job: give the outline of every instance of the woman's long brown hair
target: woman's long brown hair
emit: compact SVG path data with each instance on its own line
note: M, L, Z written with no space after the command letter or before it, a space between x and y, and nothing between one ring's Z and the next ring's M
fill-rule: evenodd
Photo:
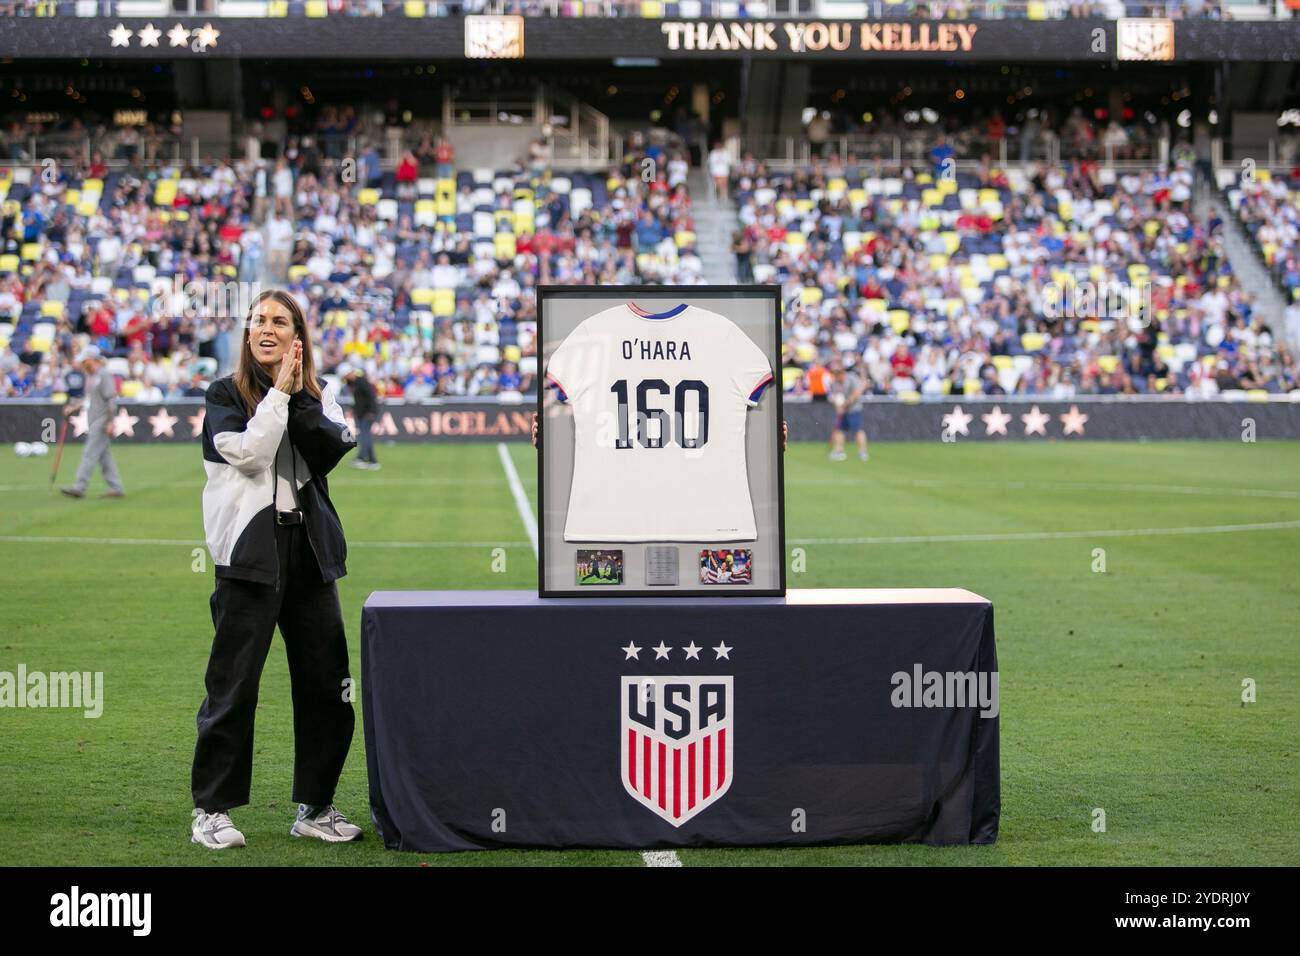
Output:
M303 342L301 368L304 387L319 400L321 393L315 372L312 345L306 318L297 300L285 290L271 289L260 293L254 298L244 322L240 355L233 376L234 384L250 418L275 381L253 358L250 343L251 323L256 306L265 300L272 299L286 308L292 318L295 337Z

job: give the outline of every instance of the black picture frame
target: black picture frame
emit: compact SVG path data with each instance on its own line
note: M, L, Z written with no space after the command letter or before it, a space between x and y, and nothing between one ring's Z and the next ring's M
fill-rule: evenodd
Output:
M703 285L681 286L647 285L614 285L586 286L543 284L536 287L537 315L537 409L538 592L540 598L698 598L724 600L751 597L785 597L787 590L785 515L784 503L783 386L781 375L783 302L779 285ZM711 295L771 300L773 315L771 352L773 372L772 390L776 403L775 425L777 520L778 587L774 588L753 588L749 587L684 589L679 588L595 589L557 591L546 587L546 542L545 449L546 421L545 408L546 304L553 299L624 297L637 300L657 299L691 303L694 297L706 298Z

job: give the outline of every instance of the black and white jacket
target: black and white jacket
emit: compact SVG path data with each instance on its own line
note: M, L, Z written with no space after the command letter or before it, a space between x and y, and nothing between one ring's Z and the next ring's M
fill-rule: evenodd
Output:
M279 573L275 531L275 457L286 428L296 455L296 477L305 530L326 583L345 575L346 545L340 520L329 497L326 475L356 443L331 388L322 381L319 401L305 388L291 396L272 387L268 376L262 382L269 389L251 417L247 415L231 376L214 381L207 390L202 446L207 479L203 495L205 537L218 577L238 578L264 584L277 584Z

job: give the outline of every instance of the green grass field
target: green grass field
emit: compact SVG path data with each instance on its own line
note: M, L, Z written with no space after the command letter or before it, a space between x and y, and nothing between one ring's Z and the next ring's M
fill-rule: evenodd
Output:
M1300 865L1300 443L1081 443L875 445L870 463L827 461L821 444L794 444L786 457L788 545L805 549L806 572L789 574L790 587L962 586L989 597L996 606L1001 687L1002 820L1000 841L993 847L874 846L793 850L680 850L683 865L1036 865ZM211 628L208 605L213 573L191 570L201 543L201 455L197 447L117 447L129 497L115 500L70 500L48 490L49 459L0 458L0 671L104 671L105 713L97 721L70 710L0 710L0 862L9 865L199 864L204 865L643 865L638 852L500 852L433 856L387 853L369 828L361 716L336 803L369 833L359 845L329 846L289 838L292 729L286 662L277 639L261 683L252 804L232 815L250 840L247 849L215 854L189 844L189 770ZM381 472L339 468L332 490L349 538L349 575L339 582L355 675L359 675L359 624L363 599L375 589L535 588L537 567L495 445L381 447ZM535 453L524 444L508 450L535 505ZM507 547L508 572L491 573L493 547ZM1242 680L1256 680L1258 701L1242 706ZM1091 830L1093 808L1106 810L1106 833ZM66 480L75 470L79 447L62 464ZM1105 574L1094 571L1096 548L1104 548Z

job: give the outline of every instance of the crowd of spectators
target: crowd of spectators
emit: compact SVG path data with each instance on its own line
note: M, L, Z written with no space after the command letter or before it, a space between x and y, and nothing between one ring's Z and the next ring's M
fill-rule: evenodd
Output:
M1086 162L1001 171L987 160L970 170L952 171L937 151L931 164L897 171L867 163L844 166L836 154L792 171L769 169L749 154L730 172L742 226L733 246L741 278L781 285L787 309L782 376L787 392L816 398L825 395L829 370L843 364L867 379L872 394L920 398L953 395L1027 395L1063 398L1093 394L1175 394L1205 398L1237 388L1282 394L1300 387L1296 365L1278 330L1265 323L1233 274L1222 243L1222 222L1195 213L1193 171L1182 162L1169 171L1119 171Z
M533 142L525 156L492 171L460 168L451 145L432 136L404 153L394 170L384 170L375 147L366 147L353 170L317 149L311 136L293 139L274 163L239 158L180 165L134 163L106 170L73 161L36 167L0 164L0 397L48 398L60 396L71 357L86 343L101 347L126 399L163 400L200 393L204 383L233 366L244 305L259 285L284 285L301 298L317 331L318 367L328 375L342 363L362 367L385 398L519 394L533 390L536 374L536 284L689 284L703 282L687 188L688 152L665 130L629 133L616 167L589 174L555 172L544 141Z
M1296 336L1300 336L1300 165L1296 165L1287 174L1260 169L1248 174L1241 172L1235 185L1228 193L1228 201L1257 247L1259 253L1288 302L1287 324Z

